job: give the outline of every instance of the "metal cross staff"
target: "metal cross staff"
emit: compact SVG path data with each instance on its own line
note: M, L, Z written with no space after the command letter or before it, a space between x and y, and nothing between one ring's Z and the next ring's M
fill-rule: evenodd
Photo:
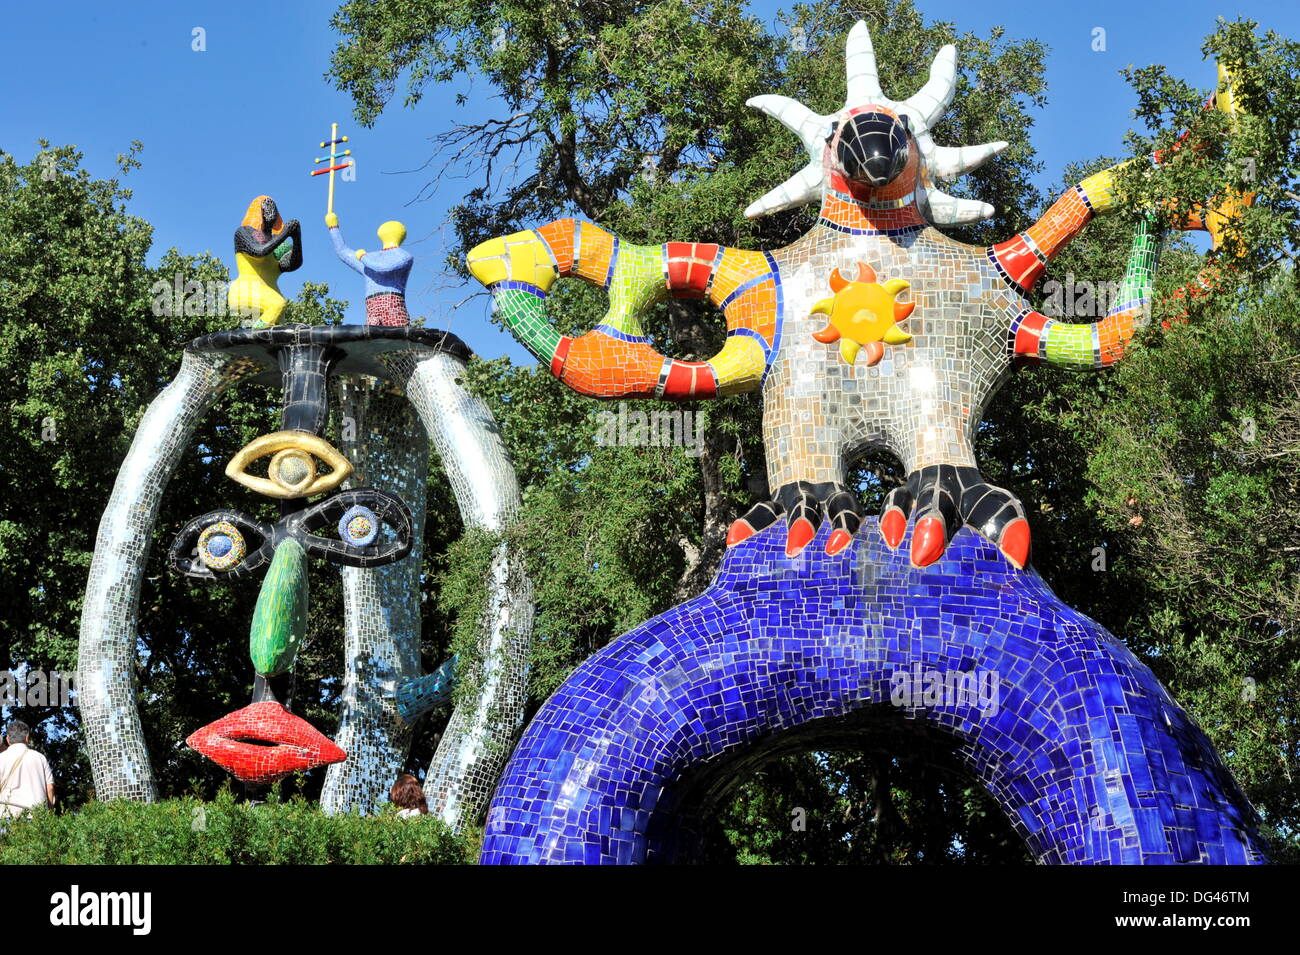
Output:
M327 214L333 213L335 171L348 168L354 166L354 160L349 160L340 164L336 164L336 159L351 156L351 149L345 149L341 154L336 152L338 145L350 141L348 136L338 137L338 123L332 123L329 141L319 143L321 148L329 147L330 151L328 156L318 157L314 160L315 164L327 161L331 164L327 167L313 170L310 175L316 176L328 173L329 177L327 208Z

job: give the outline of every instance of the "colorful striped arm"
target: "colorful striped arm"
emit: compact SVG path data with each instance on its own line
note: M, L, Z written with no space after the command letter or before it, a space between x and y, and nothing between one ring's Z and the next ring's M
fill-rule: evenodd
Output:
M499 314L522 343L549 365L552 373L578 392L600 398L645 397L692 400L746 392L758 388L778 342L779 276L770 256L701 243L669 243L659 246L639 246L624 242L599 227L573 219L561 219L541 227L482 243L466 257L471 273L493 292ZM639 320L646 309L668 297L708 299L722 308L728 324L728 339L721 351L706 362L686 362L664 356L651 346ZM609 309L598 327L577 338L560 335L547 320L544 301L556 277L575 276L608 290Z
M1010 239L989 247L986 251L990 261L1003 279L1023 294L1027 294L1041 277L1051 259L1073 239L1094 216L1107 213L1116 206L1114 166L1089 177L1062 195L1034 225Z
M1152 290L1162 239L1149 220L1141 220L1135 230L1124 275L1113 305L1103 320L1091 323L1072 323L1059 321L1032 310L1025 310L1013 320L1009 330L1008 346L1014 361L1019 364L1049 364L1076 370L1093 370L1109 367L1122 358L1135 331L1149 321Z

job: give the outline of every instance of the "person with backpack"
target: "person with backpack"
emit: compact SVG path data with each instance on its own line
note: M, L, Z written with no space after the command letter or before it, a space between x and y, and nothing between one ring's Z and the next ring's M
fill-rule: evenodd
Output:
M52 809L55 804L55 789L52 775L46 756L29 748L30 727L21 721L15 720L9 724L6 735L8 746L0 756L0 817L15 817L38 806L47 805Z

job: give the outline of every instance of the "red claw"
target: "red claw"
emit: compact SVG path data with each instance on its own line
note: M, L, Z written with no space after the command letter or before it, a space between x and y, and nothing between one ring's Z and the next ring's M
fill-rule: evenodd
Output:
M798 518L789 528L786 545L786 553L789 558L798 554L814 537L817 530L807 518Z
M1030 528L1026 519L1019 518L1006 526L999 542L999 548L1007 559L1019 569L1023 569L1027 563L1030 546Z
M755 533L755 530L745 519L741 518L734 521L730 527L728 533L726 540L726 547L730 548L742 542L747 539Z
M917 522L913 531L911 547L911 563L917 567L926 567L938 560L943 555L946 545L945 527L942 520L936 517L927 517Z
M880 530L888 547L895 550L900 545L905 533L907 525L907 518L899 508L891 506L882 517L879 524Z
M827 554L833 556L839 553L843 550L852 542L853 538L846 530L840 529L834 532L827 541L826 550Z

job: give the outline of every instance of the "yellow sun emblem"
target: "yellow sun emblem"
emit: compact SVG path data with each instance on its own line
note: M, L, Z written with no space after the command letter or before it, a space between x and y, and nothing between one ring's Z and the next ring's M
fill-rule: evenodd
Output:
M858 277L851 281L844 278L838 269L833 271L829 284L835 295L817 302L810 313L828 315L828 325L812 334L816 340L825 343L839 341L841 358L848 364L854 364L861 348L865 350L869 367L878 363L885 353L882 343L901 344L910 341L912 336L901 330L897 323L905 320L913 311L915 302L896 302L896 296L911 286L906 280L892 279L881 285L876 282L876 272L867 264L858 262Z

